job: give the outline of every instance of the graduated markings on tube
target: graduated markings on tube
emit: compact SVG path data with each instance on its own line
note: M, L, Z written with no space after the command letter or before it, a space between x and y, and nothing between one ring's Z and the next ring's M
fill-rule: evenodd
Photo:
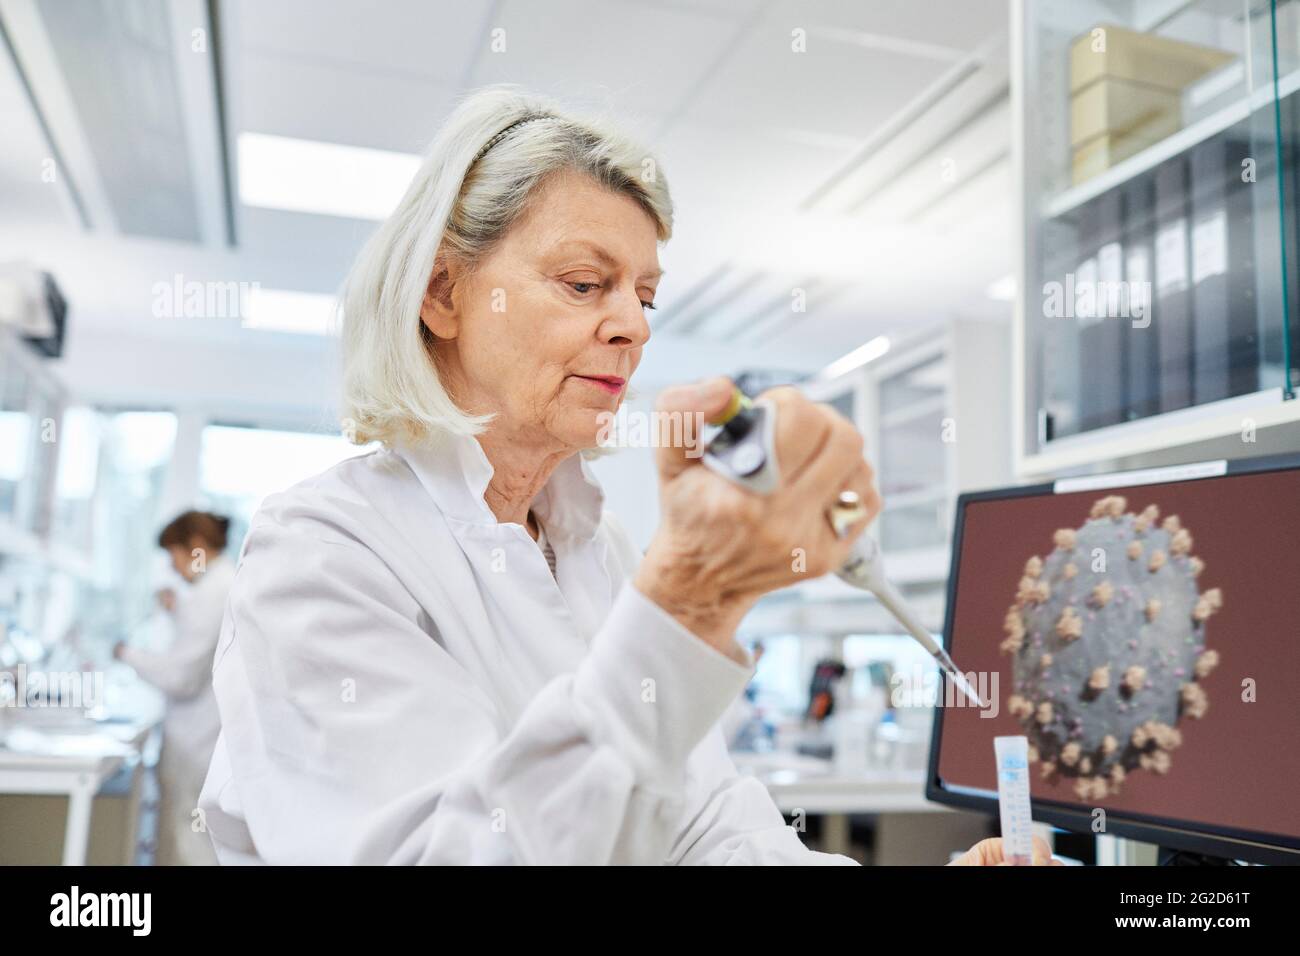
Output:
M1032 865L1032 819L1028 773L1028 740L1023 736L1002 736L993 738L998 771L999 816L1002 834L1004 858L1007 863Z

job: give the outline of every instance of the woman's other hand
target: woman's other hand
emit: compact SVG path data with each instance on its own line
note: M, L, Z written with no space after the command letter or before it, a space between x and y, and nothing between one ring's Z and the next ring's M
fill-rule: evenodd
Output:
M1005 861L1002 838L989 838L979 842L948 865L974 866L993 866L1010 865ZM1043 865L1064 866L1061 861L1053 858L1050 847L1042 837L1035 835L1032 839L1033 854L1032 865Z
M159 604L168 611L174 611L176 604L176 595L173 589L169 588L163 588L158 591L156 596Z
M844 563L855 540L881 509L870 466L863 456L863 438L851 423L828 405L814 403L793 387L781 387L762 395L776 406L775 448L781 482L773 493L764 496L724 479L702 465L698 433L692 428L661 430L661 434L694 435L695 446L657 448L662 521L634 580L635 587L711 645L727 653L741 618L761 595L833 571ZM656 407L660 415L716 417L727 406L734 385L724 377L664 391ZM838 539L826 515L843 490L857 491L867 512Z

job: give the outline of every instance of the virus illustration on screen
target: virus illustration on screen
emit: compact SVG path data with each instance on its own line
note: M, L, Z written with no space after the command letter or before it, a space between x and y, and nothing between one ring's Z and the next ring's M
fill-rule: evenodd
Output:
M1167 774L1182 737L1182 718L1201 719L1209 703L1200 682L1218 665L1219 653L1206 648L1206 622L1223 604L1219 588L1198 592L1197 581L1204 564L1191 554L1192 536L1175 514L1162 519L1155 504L1134 515L1120 495L1097 500L1082 528L1057 530L1052 553L1028 558L1014 602L1006 616L1001 650L1013 658L1013 682L1006 709L1021 722L1031 743L1030 760L1040 761L1043 779L1071 778L1080 800L1100 799L1118 792L1127 774L1139 770Z

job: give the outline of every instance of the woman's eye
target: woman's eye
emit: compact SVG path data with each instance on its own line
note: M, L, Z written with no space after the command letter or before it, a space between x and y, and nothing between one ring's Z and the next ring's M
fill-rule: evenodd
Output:
M567 281L566 283L580 295L587 295L591 290L602 288L601 284L594 282L579 282ZM651 301L639 300L644 309L653 310L658 307Z

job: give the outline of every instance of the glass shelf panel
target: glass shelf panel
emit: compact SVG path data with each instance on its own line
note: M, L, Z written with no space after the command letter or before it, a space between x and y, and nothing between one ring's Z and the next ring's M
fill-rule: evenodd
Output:
M1290 382L1295 263L1294 247L1284 258L1283 236L1295 236L1294 203L1279 196L1294 189L1300 95L1300 29L1295 3L1272 4L1263 0L1194 0L1190 2L1045 2L1025 3L1026 343L1027 449L1039 452L1056 440L1242 395L1280 390Z

